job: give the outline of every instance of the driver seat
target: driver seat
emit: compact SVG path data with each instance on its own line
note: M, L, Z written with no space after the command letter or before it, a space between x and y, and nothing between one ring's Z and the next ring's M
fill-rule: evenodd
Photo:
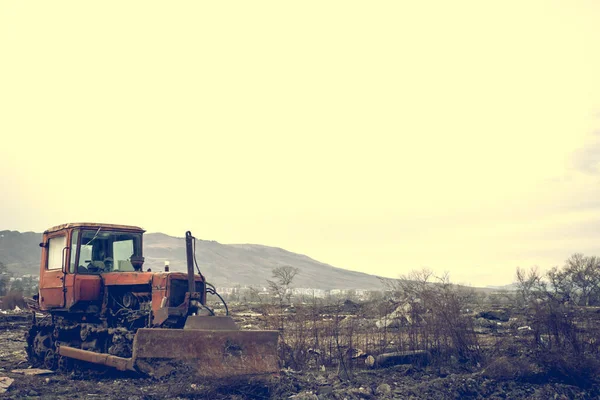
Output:
M93 261L92 260L91 265L100 270L104 270L105 269L105 265L103 261Z

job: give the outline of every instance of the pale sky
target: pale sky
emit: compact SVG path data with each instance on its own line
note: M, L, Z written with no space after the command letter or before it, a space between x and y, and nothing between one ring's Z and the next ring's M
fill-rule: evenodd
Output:
M59 223L85 221L131 224L177 236L190 229L196 237L226 243L256 243L284 248L339 267L393 278L425 266L439 273L448 270L454 282L480 286L512 283L516 267L539 266L542 270L561 264L574 252L600 256L600 3L596 1L300 1L159 2L153 1L0 1L0 229L40 232Z

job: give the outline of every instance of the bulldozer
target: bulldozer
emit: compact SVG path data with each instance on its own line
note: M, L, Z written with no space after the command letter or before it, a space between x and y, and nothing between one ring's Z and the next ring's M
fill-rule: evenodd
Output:
M182 364L201 377L220 378L248 376L276 376L278 369L277 347L279 332L266 330L240 330L229 314L217 315L206 303L208 293L222 298L200 272L195 256L195 239L189 230L185 235L187 272L158 271L144 270L143 241L144 229L134 226L92 223L69 223L47 229L42 236L39 288L34 304L32 324L26 335L26 350L29 361L34 366L67 372L75 365L130 371L157 377L166 376Z

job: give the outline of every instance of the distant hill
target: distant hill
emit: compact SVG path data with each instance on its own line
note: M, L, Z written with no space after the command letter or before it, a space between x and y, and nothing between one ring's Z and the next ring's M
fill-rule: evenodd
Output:
M496 286L490 285L486 286L486 288L491 289L507 291L514 291L518 290L518 284L516 283L512 283L506 285Z
M304 255L290 252L280 248L251 244L222 244L215 241L196 240L196 256L199 267L209 282L219 286L231 287L237 284L266 286L266 280L271 278L272 268L287 265L298 268L300 272L294 280L293 286L298 287L322 289L382 289L380 278L368 274L341 269L315 260ZM0 257L0 261L7 265L12 272L18 275L38 274L39 264L41 234L32 232L0 231ZM183 238L174 237L161 233L146 233L144 237L144 251L145 261L144 268L151 268L154 272L164 269L164 262L168 260L172 271L186 271L185 242Z
M42 233L27 232L21 233L17 231L4 230L6 231L0 231L0 261L8 267L10 271L17 275L35 274L39 274L40 258L40 249L39 244L42 238Z

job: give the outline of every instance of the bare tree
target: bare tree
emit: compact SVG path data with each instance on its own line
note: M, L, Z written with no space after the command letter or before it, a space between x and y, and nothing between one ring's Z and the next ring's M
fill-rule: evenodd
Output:
M575 286L569 274L565 270L555 267L548 271L546 275L549 281L550 286L553 292L552 293L555 299L562 303L564 303L573 300L576 295L575 290Z
M517 286L519 295L519 300L521 300L522 304L526 304L535 298L539 297L541 293L546 293L546 283L542 280L542 276L538 271L537 267L531 267L528 271L523 268L518 267L516 271Z
M6 294L9 284L10 272L9 274L8 269L1 261L0 264L0 296L2 296Z
M292 295L291 290L291 285L294 278L299 273L299 269L294 267L288 266L282 266L272 269L272 278L275 280L267 280L270 289L277 298L281 306L285 298L289 304Z
M600 290L600 258L593 256L587 257L580 253L576 253L566 260L564 270L571 280L573 284L580 291L580 305L589 306L591 294Z
M270 290L274 296L279 310L273 322L275 322L280 332L279 351L280 359L285 360L295 360L293 350L288 343L289 339L289 334L286 330L286 318L284 314L284 298L289 302L291 297L291 285L294 278L299 272L297 268L289 266L280 266L272 269L272 276L273 280L267 280L268 285Z

